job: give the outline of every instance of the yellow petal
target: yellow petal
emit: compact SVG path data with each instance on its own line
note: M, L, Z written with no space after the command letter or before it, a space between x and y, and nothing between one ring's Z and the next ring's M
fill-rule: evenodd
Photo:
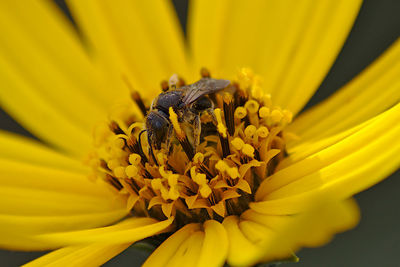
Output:
M345 130L363 122L375 116L395 104L400 100L400 79L398 74L400 70L400 40L397 40L384 54L358 76L329 98L298 117L288 128L290 131L294 132L301 137L297 143L307 142L314 139L332 135ZM296 143L291 145L295 147Z
M189 236L181 245L165 266L168 267L192 266L195 266L198 260L199 254L203 246L204 234L202 231L196 231Z
M96 85L97 81L96 74L84 50L76 33L67 20L53 4L47 1L35 1L25 4L14 2L4 2L0 4L0 12L1 16L0 27L5 38L1 44L0 55L0 72L4 80L8 80L1 91L1 96L4 107L22 123L43 138L47 137L41 128L44 120L49 125L54 122L54 129L59 125L56 121L48 120L57 115L76 127L85 131L91 131L94 123L94 119L105 115L104 103L100 100L96 91ZM63 137L58 143L52 137L48 140L61 146L61 142L68 143L68 122L64 128L55 129L51 134L56 135L58 130ZM46 103L41 112L42 118L36 118L30 114L31 105L26 105L30 100L39 112L41 108L40 102ZM57 109L57 113L51 116L46 113L46 106L53 112Z
M53 249L59 246L32 239L32 235L58 231L76 230L107 225L126 216L125 202L123 198L118 198L102 184L97 184L89 181L85 175L60 169L40 166L10 160L0 159L0 192L1 196L0 207L0 235L4 237L0 243L0 247L15 250L36 250ZM44 149L32 145L33 149ZM45 156L52 154L45 150ZM58 161L56 156L54 162Z
M200 267L205 266L210 267L214 267L222 266L226 259L228 251L228 237L226 232L223 226L218 222L214 220L209 220L204 223L204 229L205 235L203 245L199 257L197 261L197 266Z
M0 78L2 81L2 88L0 91L0 103L3 108L22 125L33 134L59 148L72 154L80 156L86 153L89 149L91 142L90 134L81 129L67 117L58 110L57 106L45 100L35 92L36 87L33 87L18 75L13 67L0 56Z
M249 240L255 244L257 244L262 247L264 251L263 255L259 255L253 258L252 262L272 262L290 258L293 254L293 253L289 246L284 246L276 247L279 245L274 241L278 238L277 236L285 233L280 233L272 228L272 230L270 227L251 220L240 220L239 227L243 234ZM275 245L271 246L272 243L275 243Z
M175 254L179 248L191 234L200 229L200 224L188 224L183 227L172 235L157 248L149 257L143 265L143 267L152 267L165 266L169 261Z
M1 214L20 215L24 215L28 216L35 215L42 216L61 215L82 214L108 211L123 207L124 205L123 201L114 197L110 194L109 195L97 196L81 194L74 192L61 192L38 189L33 189L20 187L2 186L0 188L1 197L0 208Z
M256 0L250 2L246 1L211 1L195 0L190 2L189 8L188 37L194 63L196 69L203 67L209 68L212 75L228 78L231 78L237 71L240 67L251 67L257 74L264 66L266 61L261 62L259 59L261 54L267 53L271 50L268 46L268 41L276 37L273 33L277 33L276 29L285 21L285 18L290 18L290 10L284 1Z
M91 266L99 266L103 264L112 258L117 255L130 246L130 243L126 244L117 244L113 245L105 244L95 244L87 245L73 246L62 248L47 254L22 266L26 267L49 266L74 266L78 267L80 266L84 267Z
M261 252L261 248L254 243L247 239L239 227L239 218L236 216L229 216L224 219L223 224L228 236L229 247L227 261L230 265L237 266L248 266L254 264L254 259L258 258Z
M193 57L194 69L199 69L202 67L206 67L211 71L212 75L219 76L224 74L221 67L221 62L220 58L224 48L223 46L227 31L228 22L227 22L231 7L232 1L222 0L223 1L201 0L195 0L190 2L188 20L188 37L191 50L191 56Z
M275 104L288 109L294 114L297 114L318 88L337 56L352 26L362 2L361 0L341 0L339 1L311 1L312 5L305 9L303 21L292 21L302 26L288 26L289 30L293 27L297 27L297 40L291 46L290 50L283 50L274 51L280 58L276 66L272 66L272 70L276 67L280 76L277 78L267 73L265 79L268 84L267 90L271 92ZM306 0L300 3L307 5ZM285 35L286 31L279 34ZM296 12L300 12L295 6ZM279 61L284 60L283 65ZM283 39L282 43L287 42Z
M47 55L46 60L56 64L58 69L67 75L71 82L77 83L80 87L86 89L78 93L85 95L98 104L104 103L108 103L108 97L113 95L109 92L107 96L98 91L96 81L97 77L95 71L88 55L76 31L70 22L62 12L52 2L41 0L28 3L10 2L2 3L2 10L7 11L12 22L8 20L11 33L15 34L18 29L30 43L19 45L33 45L42 51L43 55ZM26 67L33 67L29 63ZM48 74L43 74L46 79ZM77 89L70 88L72 91ZM15 26L12 29L11 25Z
M395 154L399 152L399 144L398 139L400 135L400 126L397 124L400 119L400 103L391 109L379 116L372 122L357 132L349 136L337 143L325 149L279 171L274 174L260 185L255 198L259 200L272 197L271 193L286 185L291 188L295 185L288 185L294 182L302 186L295 190L290 190L285 193L286 196L296 193L305 192L312 189L324 187L324 190L331 190L333 184L337 185L341 184L352 183L351 186L338 192L338 196L343 194L345 198L356 193L379 181L395 170L399 167L399 157ZM283 191L280 192L280 197L283 197ZM361 176L366 174L366 178ZM277 194L274 198L278 198Z
M0 231L17 231L18 228L18 233L25 232L33 232L37 233L52 232L67 230L74 230L97 227L100 226L107 225L120 219L127 214L125 210L120 208L111 211L95 212L80 214L71 214L49 215L34 215L26 216L28 215L0 214L1 221L0 223L2 227Z
M8 187L22 188L34 190L46 190L55 193L59 193L80 194L80 197L89 196L100 198L111 197L112 193L107 188L105 184L101 181L93 182L89 180L85 174L70 171L61 169L36 165L10 160L0 158L0 174L1 187L10 186Z
M384 114L373 118L367 121L349 129L334 135L312 141L306 141L293 147L288 147L287 151L290 156L282 160L278 165L277 170L282 169L299 161L311 155L321 151L326 148L337 143L346 138L358 132L378 118Z
M159 222L157 220L150 218L134 218L129 218L116 225L86 230L71 231L37 235L36 234L35 239L52 244L60 246L65 245L92 243L100 242L110 244L117 244L131 242L135 242L154 235L157 234L168 231L168 226L173 222L173 218Z
M266 215L258 213L251 209L242 214L240 226L243 233L256 242L266 251L263 260L274 260L290 255L290 251L295 251L303 246L313 247L322 245L330 241L333 235L353 227L357 224L360 218L359 210L357 204L351 199L343 201L330 201L324 195L320 195L312 201L304 212L298 215L284 216Z
M83 173L87 172L82 163L75 159L71 158L53 150L34 140L14 134L0 131L0 147L2 148L0 151L0 159L4 159L29 163L46 167L58 168L68 170L75 172Z
M117 80L121 80L121 76L127 76L134 88L148 97L154 96L160 86L160 81L168 79L170 75L176 72L182 76L188 73L185 58L182 34L178 26L179 24L169 1L145 2L139 0L131 1L83 1L69 0L68 3L76 20L94 51L94 55L110 76ZM119 83L115 83L119 90L122 90Z
M257 207L258 212L262 206L262 210L272 210L284 214L290 214L290 209L297 206L292 204L297 201L301 201L315 194L335 193L337 199L344 199L370 187L389 175L397 169L400 165L398 157L400 150L400 144L396 143L400 134L400 125L397 129L390 131L385 138L378 139L359 151L334 164L332 164L318 172L303 177L269 194L265 197L266 201L251 204L253 209ZM383 151L381 147L388 147ZM275 210L279 206L279 211Z
M26 235L25 233L21 234L15 233L10 233L4 232L6 233L1 233L0 246L1 249L17 251L47 251L50 249L54 249L59 248L54 246L49 246L49 244L36 240L35 240L30 236Z
M208 67L213 75L230 78L240 67L250 67L263 76L264 80L263 87L274 96L274 102L284 107L288 107L295 113L300 110L317 88L333 63L356 17L361 1L324 1L316 3L312 1L275 1L271 0L249 1L208 1L199 0L190 2L188 36L195 68Z

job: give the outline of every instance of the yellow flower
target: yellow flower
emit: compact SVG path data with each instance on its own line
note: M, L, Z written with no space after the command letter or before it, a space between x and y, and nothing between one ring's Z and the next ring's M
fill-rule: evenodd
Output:
M51 3L44 1L0 1L0 18L3 40L0 45L1 106L20 123L49 146L5 132L0 133L0 248L14 250L56 250L26 265L93 266L102 264L134 243L144 239L158 246L144 266L222 266L225 262L234 266L246 266L288 258L296 260L293 252L302 246L319 246L329 241L333 234L353 227L359 221L359 211L351 196L380 181L398 168L400 147L400 93L399 66L400 44L398 40L375 63L330 98L302 114L298 113L316 90L338 54L357 14L361 1L295 1L289 5L287 1L191 1L187 46L170 3L166 1L67 1L79 30L79 34ZM170 151L162 141L162 149L151 152L142 131L145 120L144 113L158 93L160 82L172 76L169 87L180 87L184 81L195 82L202 67L206 67L214 78L230 80L229 88L215 96L215 115L207 113L200 116L201 134L196 145L195 127L183 124L181 111L171 108L163 113L173 134ZM202 70L203 79L209 79L207 71Z

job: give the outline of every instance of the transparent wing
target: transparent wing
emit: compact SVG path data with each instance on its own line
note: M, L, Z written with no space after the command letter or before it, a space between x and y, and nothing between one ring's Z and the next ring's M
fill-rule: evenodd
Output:
M207 78L203 78L195 83L179 88L181 90L186 90L185 94L183 98L183 102L186 106L192 103L198 99L202 96L207 94L211 94L219 91L225 88L230 84L230 80L217 79Z

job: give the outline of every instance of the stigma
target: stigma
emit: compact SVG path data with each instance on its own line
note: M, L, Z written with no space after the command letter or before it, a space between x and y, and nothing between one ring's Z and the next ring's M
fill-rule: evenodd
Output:
M146 117L151 110L152 99L142 99L138 91L132 91L132 101L122 112L118 112L107 124L99 125L95 130L93 151L89 156L88 162L93 170L91 178L104 180L115 193L126 196L127 210L136 216L145 216L162 220L173 216L178 227L193 222L203 222L210 219L221 221L228 215L239 215L248 209L261 182L274 172L279 164L286 155L285 148L288 136L284 128L293 120L291 112L274 105L270 95L263 91L261 79L249 69L242 69L234 80L216 80L221 88L213 91L207 96L213 105L203 110L196 110L195 116L189 117L174 106L159 112L170 130L164 130L165 140L158 140L160 145L156 147L152 146L153 139L149 138L150 130L146 128ZM175 82L162 82L162 93L171 90L186 90L185 84L182 78L174 76ZM202 70L202 79L211 79L208 71ZM193 119L193 124L188 118Z

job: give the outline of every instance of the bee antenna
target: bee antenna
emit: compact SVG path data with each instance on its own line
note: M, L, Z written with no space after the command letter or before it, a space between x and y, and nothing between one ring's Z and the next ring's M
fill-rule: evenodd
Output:
M145 129L141 131L138 135L138 143L141 148L142 148L141 139L141 135L145 132L147 132L147 129Z
M150 141L149 143L149 150L148 148L149 152L149 156L151 156L157 166L159 166L159 165L154 154ZM141 136L144 132L148 132L147 129L145 129L141 131L138 136L138 143L140 147L141 149L142 147L141 140Z

